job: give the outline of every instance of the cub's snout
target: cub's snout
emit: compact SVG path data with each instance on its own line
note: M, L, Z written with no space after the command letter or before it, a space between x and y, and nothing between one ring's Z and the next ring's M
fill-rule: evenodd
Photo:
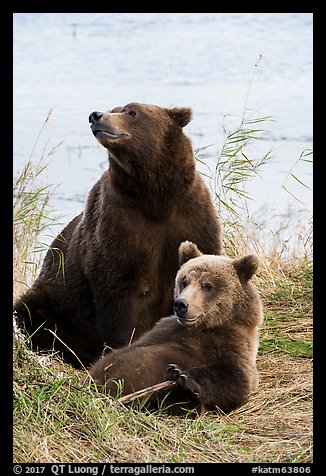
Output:
M182 316L187 313L189 306L188 302L183 298L177 298L174 300L173 307L174 313L178 316Z

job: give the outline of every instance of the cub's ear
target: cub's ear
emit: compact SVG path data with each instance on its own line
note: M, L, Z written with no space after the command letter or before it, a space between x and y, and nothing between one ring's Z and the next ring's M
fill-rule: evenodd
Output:
M191 121L192 117L192 111L190 108L184 107L177 107L170 109L166 109L166 110L169 115L179 126L183 127L185 126Z
M245 282L252 278L252 277L256 272L259 266L260 262L259 258L255 255L248 255L244 257L237 259L234 260L234 266L239 277L240 281Z
M190 241L185 241L180 244L179 249L179 265L181 266L189 260L193 258L195 258L201 256L202 254L199 250L195 244Z

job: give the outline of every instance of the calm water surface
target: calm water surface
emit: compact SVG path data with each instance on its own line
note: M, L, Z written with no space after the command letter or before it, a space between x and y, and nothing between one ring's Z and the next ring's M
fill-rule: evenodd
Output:
M291 177L290 171L311 189L312 185L312 165L297 160L304 149L312 149L312 13L48 13L15 13L14 21L14 175L20 170L30 155L45 118L52 108L52 113L33 153L33 160L38 160L46 143L48 151L63 139L62 144L51 158L47 174L48 183L57 185L52 200L53 207L65 216L63 222L67 222L83 209L88 191L107 166L106 152L96 141L89 129L88 116L94 110L104 110L133 101L156 104L162 106L191 106L194 114L193 120L185 129L195 149L210 145L205 151L207 166L214 170L216 157L224 143L222 125L231 128L239 123L246 107L246 118L272 116L273 121L263 125L270 133L261 135L264 140L253 142L248 152L254 157L272 150L273 160L263 168L260 177L249 183L248 188L254 199L249 203L250 213L267 228L273 221L270 217L286 215L289 209L304 222L312 213L312 191ZM207 167L198 163L199 170L207 173Z

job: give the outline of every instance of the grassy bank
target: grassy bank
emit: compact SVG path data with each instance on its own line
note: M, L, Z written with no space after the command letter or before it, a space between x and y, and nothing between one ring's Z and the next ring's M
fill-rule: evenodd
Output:
M86 373L77 372L54 356L37 356L31 352L21 336L15 340L14 355L14 454L16 462L263 462L312 462L312 346L311 269L306 260L274 269L275 284L271 286L269 280L261 273L257 278L257 284L262 293L265 309L265 323L261 330L261 341L258 359L260 382L258 390L244 406L224 417L210 412L197 418L171 417L163 413L151 413L126 407L99 394L85 381Z
M28 341L16 329L14 337L14 462L88 463L93 462L271 462L312 462L312 264L306 253L286 260L280 254L266 255L261 247L256 247L263 264L254 279L263 299L265 320L261 330L260 348L257 361L260 377L260 384L257 392L251 396L245 405L225 416L211 412L201 416L171 417L162 412L140 411L121 404L97 392L96 388L88 381L86 372L76 371L52 354L35 354L30 350ZM34 167L29 163L23 182L18 180L15 188L14 251L14 289L17 297L27 284L31 285L38 268L40 246L37 241L38 232L51 223L51 216L47 209L49 189L37 180L41 175L43 165ZM241 256L247 251L245 245L249 241L244 229L230 227L230 220L226 224L225 249L228 254ZM224 195L223 200L235 209L234 198L230 203ZM39 222L34 210L42 210Z

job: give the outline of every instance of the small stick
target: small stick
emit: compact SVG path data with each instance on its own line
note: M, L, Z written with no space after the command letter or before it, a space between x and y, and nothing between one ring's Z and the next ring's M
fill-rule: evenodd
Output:
M145 397L164 389L169 389L173 388L176 384L176 382L171 380L167 380L158 384L153 385L140 390L133 393L131 393L122 397L118 399L118 402L125 404L129 403L138 398Z

